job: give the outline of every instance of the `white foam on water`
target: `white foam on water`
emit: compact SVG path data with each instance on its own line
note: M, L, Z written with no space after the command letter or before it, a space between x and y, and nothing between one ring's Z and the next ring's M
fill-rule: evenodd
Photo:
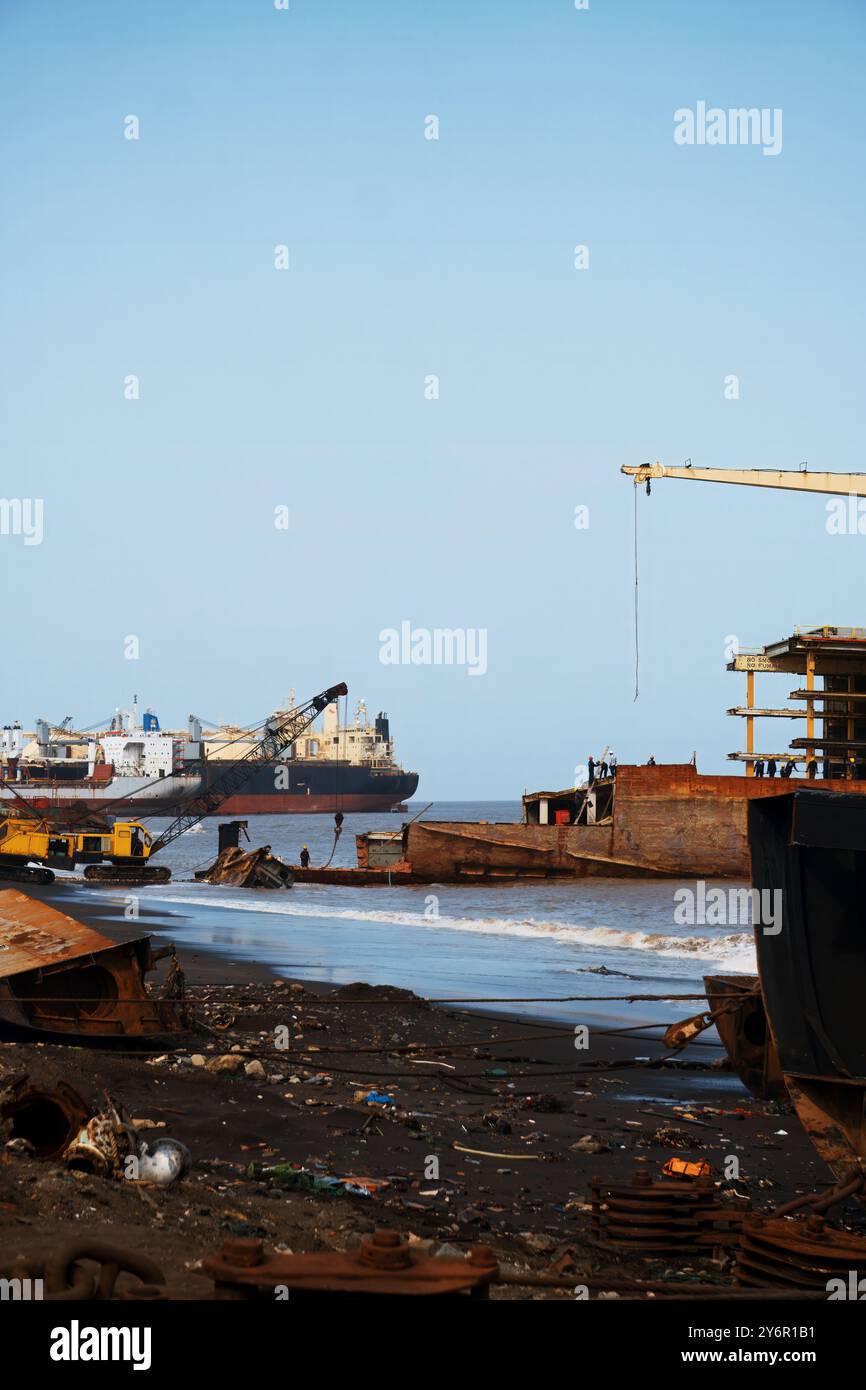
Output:
M151 900L275 916L368 922L436 930L454 931L552 941L606 952L623 950L654 953L662 957L696 959L702 962L721 961L733 970L755 970L754 942L751 930L725 934L684 936L658 931L624 930L601 925L595 926L527 918L428 916L418 912L328 908L295 901L251 902L244 890L237 890L238 896L211 896L206 885L194 893L186 884L177 894L161 889L147 889L141 896Z

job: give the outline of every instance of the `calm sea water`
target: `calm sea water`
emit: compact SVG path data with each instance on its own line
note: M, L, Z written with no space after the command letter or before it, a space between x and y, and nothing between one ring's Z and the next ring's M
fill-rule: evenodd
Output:
M504 1000L519 996L543 997L551 1003L501 1004L504 1011L537 1013L572 1022L601 1015L635 1022L682 1017L698 1010L699 1002L668 1005L591 1001L587 996L669 991L683 993L701 990L704 972L753 970L755 961L749 927L678 926L673 922L675 881L590 880L547 884L351 888L300 884L287 891L244 890L195 883L192 870L211 864L217 853L217 820L208 820L199 831L184 834L161 857L172 869L172 883L138 891L150 930L158 913L180 943L266 963L281 975L340 983L363 981L408 987L428 996ZM250 817L251 844L269 844L276 855L295 863L305 843L314 863L347 866L356 864L354 835L368 829L399 829L424 803L416 803L408 813L347 814L336 850L331 816ZM519 821L519 803L439 802L424 813L427 819ZM123 918L127 897L119 890L84 889L115 905ZM564 995L588 999L585 1004L564 1002ZM157 831L165 822L147 822Z

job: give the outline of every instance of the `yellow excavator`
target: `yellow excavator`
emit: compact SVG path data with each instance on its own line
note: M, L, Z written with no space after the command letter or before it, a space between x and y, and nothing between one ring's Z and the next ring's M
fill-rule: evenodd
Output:
M55 881L54 868L73 870L78 863L85 863L85 878L110 876L115 882L124 880L124 870L131 870L131 882L168 882L171 870L161 865L150 866L147 862L153 850L154 838L145 827L134 821L115 822L102 828L61 829L44 818L10 814L0 821L0 879L45 884ZM91 872L93 868L109 870L105 875Z
M53 821L35 809L10 786L21 808L0 818L0 879L48 884L54 880L54 868L72 869L83 861L85 879L114 885L162 883L170 881L171 871L167 866L150 864L152 857L206 816L215 814L223 803L240 789L261 764L274 762L330 703L347 694L347 685L342 682L317 694L303 705L266 720L257 739L240 760L229 762L201 793L189 799L166 829L155 838L137 821L108 821L106 806L99 817L82 815L90 824L68 825L56 817Z

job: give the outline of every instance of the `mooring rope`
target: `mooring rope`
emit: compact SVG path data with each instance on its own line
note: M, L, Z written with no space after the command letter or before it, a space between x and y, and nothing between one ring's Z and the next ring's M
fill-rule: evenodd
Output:
M327 861L319 867L324 869L329 867L334 856L339 838L342 832L342 824L335 824L334 839L330 855Z

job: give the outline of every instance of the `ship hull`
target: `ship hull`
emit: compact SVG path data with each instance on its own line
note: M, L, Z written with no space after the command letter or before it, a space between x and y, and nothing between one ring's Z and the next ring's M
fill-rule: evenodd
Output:
M202 789L203 779L197 775L180 775L157 780L140 777L105 777L97 779L86 778L74 781L67 779L42 779L30 782L0 780L0 809L13 811L23 800L35 810L48 814L60 811L104 812L109 809L113 816L128 815L155 816L170 814L179 806Z
M418 774L323 762L277 763L256 767L243 789L220 805L217 815L242 816L387 811L412 796L418 785ZM105 778L98 780L42 780L30 783L0 781L0 807L14 807L22 798L37 810L48 812L75 809L96 813L110 807L113 816L143 815L156 816L176 814L190 797L218 785L221 775L236 764L230 760L212 759L205 766L205 775L167 778L157 781L140 778Z
M749 878L748 809L752 801L805 787L818 794L866 793L866 782L827 783L698 774L693 765L621 766L613 782L598 783L599 795L608 797L612 811L596 824L533 824L414 821L406 829L404 859L407 869L429 881L453 882L519 878L658 877L707 879L725 876L745 880ZM569 793L549 793L553 805Z
M866 913L863 890L866 856L866 795L822 797L806 791L751 806L749 818L753 886L764 894L777 893L782 917L771 930L756 925L755 940L763 998L782 1073L800 1121L840 1182L862 1176L866 1162L866 1034L863 1027L863 998L866 991ZM866 1201L861 1185L859 1201Z
M339 796L327 794L303 796L287 793L276 793L263 796L241 794L231 798L220 807L218 814L245 816L260 814L278 815L289 814L329 814L337 811L361 813L390 810L402 800L401 796L375 796L370 794L344 795Z
M397 769L374 770L366 767L320 761L291 761L266 764L255 769L246 785L219 807L219 815L272 815L386 811L410 798L418 786L418 775ZM217 785L222 771L233 765L225 760L211 759L206 766L208 788Z

